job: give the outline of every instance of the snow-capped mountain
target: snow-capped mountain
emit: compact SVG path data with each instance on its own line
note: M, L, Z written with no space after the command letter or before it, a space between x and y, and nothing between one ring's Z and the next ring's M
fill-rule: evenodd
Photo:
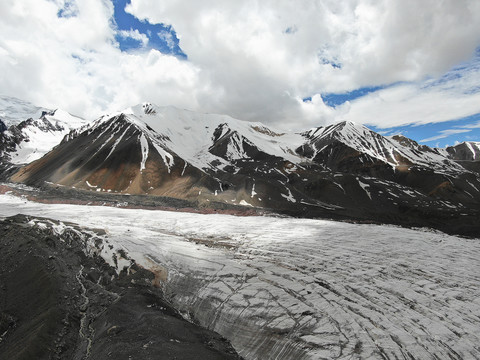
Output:
M53 110L37 107L29 103L14 98L2 96L0 99L0 119L5 126L0 126L4 130L0 132L0 156L13 164L24 164L29 163L40 158L48 152L55 146L59 144L63 137L73 129L86 124L87 122L60 109Z
M45 108L37 106L27 101L16 98L10 96L0 95L0 120L4 122L7 127L13 125L17 125L23 121L30 118L36 119L40 118L43 112L48 112L52 110Z
M477 210L480 199L480 177L474 160L456 162L447 150L431 149L402 136L384 137L360 125L345 122L300 133L283 133L259 123L240 121L224 115L202 114L170 107L160 107L145 103L114 114L106 115L93 122L70 132L56 148L41 159L23 168L11 178L16 181L39 185L46 182L99 192L155 195L192 200L204 205L212 203L260 207L305 216L357 217L393 221L407 218L413 223L420 217L440 217L453 212L467 214Z
M212 194L232 203L246 203L263 201L254 198L255 178L247 175L273 173L274 177L285 179L288 169L303 159L293 151L304 139L299 134L280 134L269 129L260 123L249 123L222 115L200 114L171 107L159 107L149 104L142 104L120 113L102 117L90 125L71 132L60 146L42 160L41 166L35 163L25 169L23 177L101 191L136 193L179 197L196 198L203 194L202 199L209 200ZM233 193L224 194L235 182L237 191L242 191L240 197ZM284 195L289 196L289 191L283 189ZM284 163L290 163L285 170Z
M448 147L443 151L447 152L449 157L455 160L462 161L480 161L480 142L464 142L453 146Z
M400 171L415 166L428 167L440 173L453 174L464 170L462 167L436 149L432 149L424 145L420 145L414 141L402 136L385 137L361 125L350 122L342 122L329 126L312 129L303 135L310 140L296 151L302 153L313 161L327 164L330 168L347 170L351 170L352 166L361 167L367 164L389 165L393 170Z

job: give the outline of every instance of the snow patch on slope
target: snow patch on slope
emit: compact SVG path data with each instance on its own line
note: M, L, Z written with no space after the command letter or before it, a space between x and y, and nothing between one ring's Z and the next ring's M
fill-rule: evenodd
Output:
M256 195L258 194L255 192L255 184L253 184L251 192L251 198L252 198Z
M120 143L127 132L129 130L130 126L128 126L122 134L115 142L110 151L105 160L107 160L112 154L115 150L118 144Z
M362 180L361 182L357 176L357 180L361 188L363 189L370 199L371 201L372 199L370 192L369 193L368 188L371 186L368 184L362 182Z
M145 164L148 157L149 148L148 146L148 142L144 134L142 133L140 140L141 147L142 159L140 167L140 171L142 172L145 168Z
M157 144L158 143L153 143L153 145L156 150L161 157L162 157L163 161L167 167L168 169L168 173L170 173L171 169L171 168L174 164L174 160L173 156L162 148L161 145Z
M470 151L472 152L473 160L476 160L476 152L472 145L474 145L470 142L465 142L465 143ZM477 150L478 152L478 148L477 146Z
M296 203L296 199L293 196L289 188L287 187L285 187L286 191L287 189L288 195L286 195L282 193L280 195L287 200L293 203Z

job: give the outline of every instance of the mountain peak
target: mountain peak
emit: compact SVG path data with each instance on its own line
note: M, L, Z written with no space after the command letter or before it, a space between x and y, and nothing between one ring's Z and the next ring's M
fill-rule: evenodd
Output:
M312 133L311 131L309 135L313 137L322 137L335 138L341 141L348 141L348 139L353 140L360 138L371 137L377 137L381 136L363 125L347 120L346 120L324 127L318 128Z
M333 126L344 131L352 130L356 131L360 131L365 132L363 131L374 132L364 125L350 120L345 120L343 121L342 121L332 125Z
M27 102L12 97L0 96L0 105L2 120L6 119L4 125L9 128L1 132L0 147L0 153L4 154L12 164L19 164L28 163L41 157L61 142L64 137L72 130L86 124L86 121L81 118L72 115L67 112L60 109L51 110L35 106Z
M359 126L364 126L360 124L351 120L343 120L333 124L332 125L350 126L354 127Z
M8 128L11 125L16 125L25 120L29 118L37 119L41 117L43 112L49 112L52 110L41 107L35 105L27 101L22 100L11 96L0 95L0 117Z
M455 160L462 160L475 161L480 160L480 142L466 141L459 144L445 148L446 152Z
M156 114L155 106L153 104L149 103L143 103L142 105L144 113L148 115L152 115Z

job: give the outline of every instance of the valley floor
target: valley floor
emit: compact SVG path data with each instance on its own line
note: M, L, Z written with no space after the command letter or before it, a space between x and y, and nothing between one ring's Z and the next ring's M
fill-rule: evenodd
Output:
M20 213L76 223L87 228L105 230L104 240L113 246L104 248L102 256L111 263L113 253L125 252L140 265L153 271L166 299L187 318L226 337L243 358L251 359L480 359L480 239L466 239L424 229L408 229L391 226L351 224L331 221L257 216L244 217L130 209L109 207L35 203L10 194L0 195L0 218ZM129 262L118 261L118 267L129 266Z

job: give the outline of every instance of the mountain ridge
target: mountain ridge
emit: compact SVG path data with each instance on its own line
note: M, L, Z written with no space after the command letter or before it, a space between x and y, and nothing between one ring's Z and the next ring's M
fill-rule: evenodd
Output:
M425 221L417 219L422 216L432 219L438 226L445 218L460 217L463 222L478 214L480 198L480 164L470 149L453 151L433 149L402 136L385 137L359 124L345 122L312 129L302 133L287 133L278 131L258 122L253 123L234 119L226 115L202 114L169 106L164 107L143 103L120 112L103 116L91 123L70 131L54 149L41 158L22 167L11 176L10 180L37 186L47 183L102 193L163 196L196 202L200 206L212 206L219 203L261 208L298 216L367 219L383 222L398 222L420 225ZM452 159L451 152L460 160ZM469 161L467 150L472 154Z
M54 147L59 144L63 137L71 131L71 130L87 123L84 119L72 115L67 112L60 109L51 110L33 105L11 97L0 96L0 120L3 124L0 134L0 156L13 164L23 164L31 162L40 158ZM2 121L2 118L8 120Z

